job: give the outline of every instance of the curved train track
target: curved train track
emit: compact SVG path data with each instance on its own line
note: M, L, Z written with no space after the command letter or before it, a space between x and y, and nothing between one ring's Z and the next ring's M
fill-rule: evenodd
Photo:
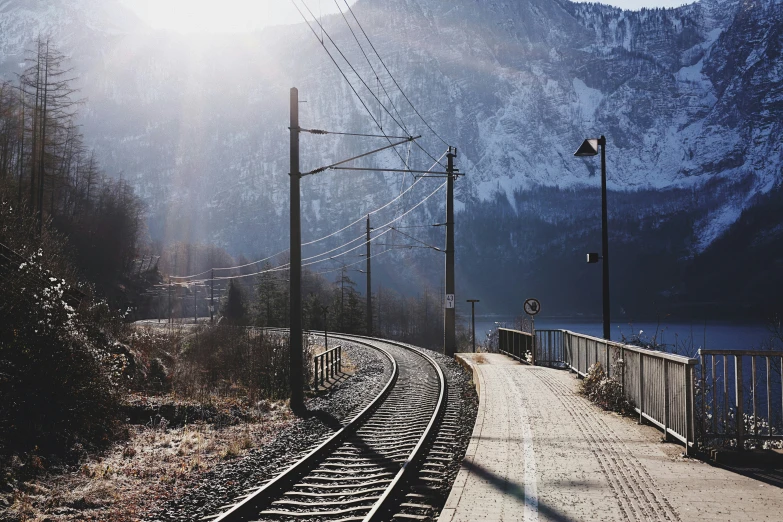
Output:
M448 423L446 381L439 364L423 351L411 346L389 341L355 336L334 335L333 337L372 347L389 359L392 369L390 378L380 393L359 413L337 432L270 481L260 485L210 519L221 522L252 521L377 521L400 517L404 519L426 520L433 509L427 502L427 481L439 482L438 468L445 466L437 459L450 460L452 456L440 451L438 440L448 436L448 426L438 426L446 413Z

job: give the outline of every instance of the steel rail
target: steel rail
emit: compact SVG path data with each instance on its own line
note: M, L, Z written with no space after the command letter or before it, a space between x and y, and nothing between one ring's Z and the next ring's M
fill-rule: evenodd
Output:
M296 476L304 469L308 469L321 460L337 445L343 442L346 438L357 430L363 422L386 397L396 382L398 375L398 366L396 361L387 351L380 348L372 347L379 350L392 363L392 374L381 392L359 413L347 424L301 459L289 467L283 472L227 511L212 519L215 522L242 520L246 517L256 515L261 506L267 504L279 495L279 491L297 480Z
M421 357L431 365L438 377L438 398L424 430L401 464L399 470L387 485L377 488L383 491L374 503L364 507L370 511L363 518L355 517L364 522L374 522L388 517L388 511L396 501L400 488L414 472L420 460L426 457L424 448L436 432L436 428L445 411L446 403L446 379L440 367L434 359L419 349L402 343L371 337L333 333L332 338L350 341L370 347L379 351L388 358L392 365L392 376L377 397L339 431L273 479L229 509L211 520L229 522L255 519L263 508L270 505L291 487L318 467L326 462L331 453L348 441L350 436L371 423L372 416L383 404L396 385L399 374L399 365L391 353L375 343L382 343L409 351ZM329 503L315 503L308 505L315 509L330 507ZM322 511L311 514L321 516L338 515L334 512ZM278 328L269 328L265 330L288 333L288 329ZM315 330L306 333L318 334ZM382 417L377 421L384 422Z
M446 404L444 399L445 395L445 377L440 367L434 359L422 351L407 345L383 339L361 336L346 336L342 339L358 342L357 339L368 339L393 345L416 353L424 358L435 368L438 375L440 386L438 400L433 414L424 432L415 447L401 467L399 471L386 490L363 520L363 522L374 522L387 518L387 511L394 501L397 489L414 469L423 455L422 448L434 432L435 426L442 416Z

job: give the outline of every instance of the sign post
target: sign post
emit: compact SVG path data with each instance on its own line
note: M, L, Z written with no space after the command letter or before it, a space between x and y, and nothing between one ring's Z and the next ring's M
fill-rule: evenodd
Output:
M529 298L524 303L524 311L531 317L532 327L532 365L536 365L537 352L535 326L535 316L540 312L541 308L540 302L534 298Z

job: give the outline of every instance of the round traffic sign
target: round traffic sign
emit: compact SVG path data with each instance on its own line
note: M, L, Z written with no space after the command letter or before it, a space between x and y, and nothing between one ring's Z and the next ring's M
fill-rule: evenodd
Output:
M524 310L528 315L533 316L539 313L541 308L540 302L534 298L529 298L524 303Z

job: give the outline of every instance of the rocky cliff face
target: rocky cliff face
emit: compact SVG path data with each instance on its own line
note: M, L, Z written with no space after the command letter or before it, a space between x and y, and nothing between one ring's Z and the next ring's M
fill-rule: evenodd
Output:
M463 243L460 253L468 280L488 249L497 250L505 270L537 274L536 261L552 254L543 244L583 260L581 248L595 241L591 197L599 183L598 162L571 156L583 138L606 134L609 183L614 197L635 205L615 205L614 216L635 224L616 237L616 244L644 245L661 254L673 270L707 250L757 199L781 183L783 90L783 4L778 0L706 0L678 8L629 12L602 5L550 0L507 2L456 0L358 0L354 10L399 83L437 133L459 149L458 166L466 175L457 186L463 238L478 237L480 241ZM50 31L71 48L88 103L83 127L109 167L132 179L151 208L151 232L155 238L218 241L234 251L254 254L283 248L287 240L287 162L288 88L300 88L302 126L357 132L379 131L305 25L275 28L244 36L178 36L147 30L115 1L0 2L0 50L7 77L13 72L26 41L38 29ZM304 238L332 231L398 195L414 181L390 174L324 173L303 182ZM437 158L446 147L418 118L385 73L378 83L340 15L324 18L325 28L393 115ZM303 171L377 146L364 139L303 136ZM387 133L405 134L346 66L347 75ZM389 215L418 201L440 182L425 179ZM411 224L441 220L442 204L431 204L410 216ZM398 151L416 168L429 167L433 160L416 148ZM399 168L403 161L390 150L362 164ZM519 238L528 234L540 243L529 256L518 256ZM423 261L430 275L440 270L440 259ZM564 189L586 203L565 205ZM659 293L684 291L655 284L648 289ZM677 221L668 239L654 232ZM564 240L557 227L568 229L579 241Z

